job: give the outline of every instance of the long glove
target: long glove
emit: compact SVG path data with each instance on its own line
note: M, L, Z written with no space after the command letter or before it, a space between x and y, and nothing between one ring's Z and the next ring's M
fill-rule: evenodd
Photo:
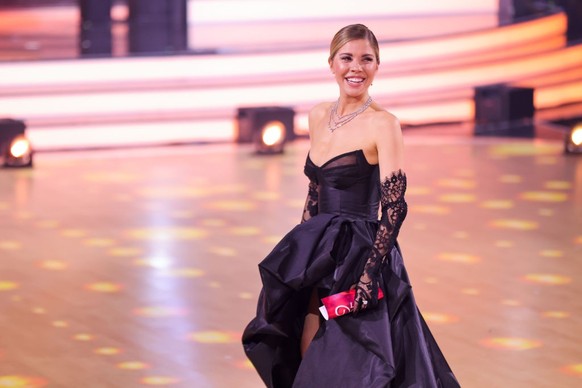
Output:
M301 222L302 223L308 220L318 214L318 210L319 190L318 184L314 181L310 180L308 188L308 192L304 208L302 217Z
M375 307L378 303L378 292L381 270L386 260L386 256L390 253L395 244L401 225L407 214L407 205L404 198L407 184L406 175L400 170L394 172L381 183L381 217L374 244L359 280L356 286L356 294L354 304L354 313L356 314L362 310Z

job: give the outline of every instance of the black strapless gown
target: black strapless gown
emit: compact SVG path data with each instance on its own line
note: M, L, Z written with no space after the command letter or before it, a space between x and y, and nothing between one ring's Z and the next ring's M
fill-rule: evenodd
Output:
M318 167L307 157L304 174L319 184L319 213L291 230L259 265L263 288L259 297L257 315L246 327L242 340L245 352L268 387L415 387L422 388L459 386L444 357L417 308L398 244L393 248L383 269L380 286L386 295L375 309L367 310L355 316L349 314L323 323L302 359L299 347L303 323L312 289L317 287L321 297L347 290L358 281L376 236L380 191L378 165L369 165L361 149L339 155Z

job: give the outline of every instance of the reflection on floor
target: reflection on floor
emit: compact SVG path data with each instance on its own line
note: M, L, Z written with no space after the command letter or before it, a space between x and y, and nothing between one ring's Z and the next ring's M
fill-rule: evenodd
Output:
M245 359L239 340L243 327L253 315L260 285L256 264L299 219L308 183L301 172L309 144L298 140L281 156L254 156L247 147L224 145L39 155L33 170L0 169L0 387L135 387L151 385L182 387L261 387L260 379ZM582 385L582 353L578 344L582 334L582 286L578 278L582 253L582 158L563 156L561 141L429 137L413 130L406 134L410 213L403 227L400 240L419 306L463 387L573 387Z

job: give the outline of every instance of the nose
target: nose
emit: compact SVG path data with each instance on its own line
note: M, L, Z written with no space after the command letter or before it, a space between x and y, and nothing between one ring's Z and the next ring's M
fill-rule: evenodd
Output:
M356 61L355 60L352 64L351 70L354 71L358 71L362 69L362 67L360 63Z

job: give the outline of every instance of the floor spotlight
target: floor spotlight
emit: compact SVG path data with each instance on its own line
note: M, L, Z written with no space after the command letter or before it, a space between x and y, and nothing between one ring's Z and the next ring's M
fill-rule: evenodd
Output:
M31 167L33 163L33 151L30 143L25 134L25 129L26 127L23 121L8 119L0 119L0 167Z
M567 135L565 143L565 147L564 151L568 154L582 154L582 122L575 124L568 135Z
M295 113L293 109L282 107L253 107L249 108L239 108L237 115L238 128L236 141L239 143L253 143L255 152L261 154L276 154L284 152L285 143L295 138L294 127L294 117Z
M256 153L282 153L284 149L284 145L286 138L286 134L285 125L279 121L269 121L262 127L261 131L256 133L259 138L254 141Z

